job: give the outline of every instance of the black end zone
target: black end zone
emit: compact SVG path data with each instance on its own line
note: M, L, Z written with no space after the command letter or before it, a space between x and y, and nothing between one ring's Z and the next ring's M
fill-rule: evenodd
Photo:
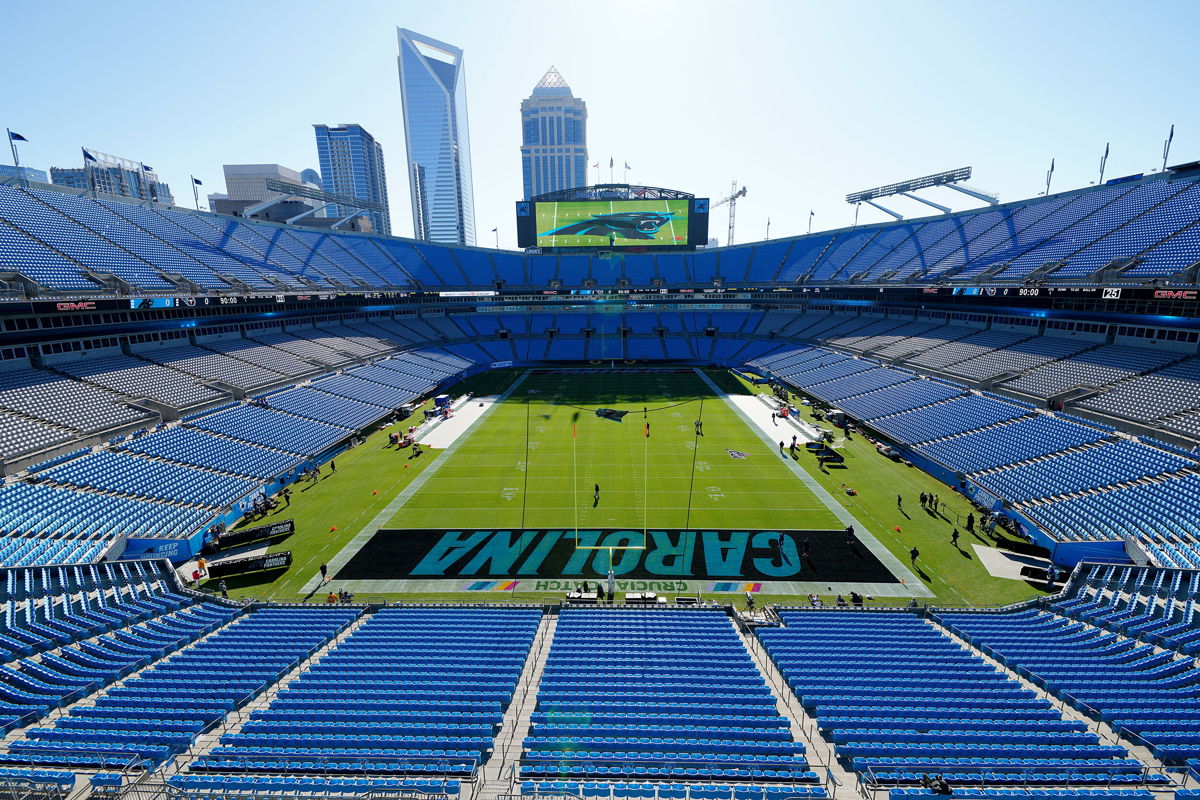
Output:
M558 578L594 579L606 576L612 547L613 573L622 578L734 581L812 581L868 583L900 583L868 548L842 531L816 530L762 531L701 531L651 530L645 538L641 530L591 530L578 532L578 547L574 530L463 530L381 529L336 573L339 580Z

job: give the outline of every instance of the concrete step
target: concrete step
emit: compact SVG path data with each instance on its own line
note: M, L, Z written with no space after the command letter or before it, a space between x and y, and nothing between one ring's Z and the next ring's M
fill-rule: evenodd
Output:
M836 799L841 791L842 796L850 796L856 783L854 774L844 769L836 760L833 745L822 737L817 727L816 719L808 714L784 678L769 657L763 644L750 630L746 630L733 618L731 623L774 696L778 713L790 722L790 731L795 740L805 745L807 759L812 769L820 775L830 797Z
M513 700L506 709L500 730L496 737L492 755L480 768L480 783L472 800L493 800L500 795L511 793L517 776L523 742L529 732L532 714L536 708L538 691L559 619L557 612L549 612L543 615L515 691Z
M251 712L267 708L273 701L278 693L339 644L351 635L372 616L367 613L359 616L356 620L309 657L303 660L270 687L244 706L230 712L218 726L196 738L191 747L175 760L175 770L181 772L186 770L195 759L207 753L219 743L221 737L227 734L238 734L249 719Z

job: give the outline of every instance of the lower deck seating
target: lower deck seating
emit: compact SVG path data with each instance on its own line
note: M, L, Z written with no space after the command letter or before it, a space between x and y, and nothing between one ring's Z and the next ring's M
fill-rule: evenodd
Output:
M442 779L471 778L490 752L504 712L512 696L541 618L538 608L413 608L381 609L283 689L266 709L253 712L237 734L229 734L190 766L191 773L235 774L240 773L393 778L437 776Z
M1038 785L1140 782L1144 768L1121 747L1105 746L1083 723L1067 720L1047 702L951 639L917 615L903 612L796 611L783 611L786 627L758 629L757 635L806 710L816 717L820 730L834 745L837 758L871 782L884 785L916 784L921 774L940 773L953 783Z
M540 686L532 727L523 744L521 773L524 777L569 780L764 781L815 782L818 776L808 768L804 745L794 740L785 720L777 714L773 697L723 610L653 612L617 609L566 609L562 612Z
M191 647L164 658L162 651L153 651L147 656L153 663L118 686L107 690L90 703L75 706L48 726L27 728L0 756L0 763L36 766L67 764L104 768L138 761L158 765L189 747L195 737L233 710L255 697L362 613L358 607L326 607L304 608L281 606L249 612ZM135 656L142 652L114 641L112 648Z
M806 798L826 798L827 794L824 787L811 785L721 784L673 782L643 783L636 782L570 781L526 781L519 784L522 794L576 795L584 800L786 800L802 800Z
M988 648L1013 669L1090 715L1101 718L1117 729L1132 733L1166 763L1181 764L1200 755L1200 670L1193 660L1068 618L1056 613L1031 608L997 613L967 612L944 612L937 618L977 645Z

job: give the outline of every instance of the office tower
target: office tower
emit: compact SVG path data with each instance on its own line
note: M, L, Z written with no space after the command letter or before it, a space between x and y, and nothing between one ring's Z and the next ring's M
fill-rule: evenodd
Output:
M300 186L304 184L299 172L277 164L228 164L223 166L227 199L232 200L241 200L262 201L278 196L278 192L266 189L266 180L271 179ZM312 205L316 201L305 201Z
M26 181L31 181L45 183L49 183L50 179L46 171L24 166L18 167L11 165L6 165L0 164L0 180L11 179L22 179Z
M167 204L175 204L167 184L160 182L154 170L144 163L121 158L85 148L83 152L84 165L80 168L50 167L52 184L88 190L113 195L155 201Z
M475 245L475 233L472 177L463 50L406 29L398 29L399 54L398 59L407 154L407 166L415 238L452 244Z
M282 196L281 192L267 188L267 180L273 180L297 186L310 186L303 181L301 173L278 164L232 164L223 166L226 190L223 194L214 193L208 195L209 209L217 213L241 215L246 209L261 202ZM316 200L305 198L296 198L280 204L279 208L273 208L272 213L262 214L255 213L254 217L276 221L284 221L303 213L305 209L313 209L323 204ZM313 185L318 192L321 187Z
M587 186L586 105L584 101L573 96L570 87L552 65L521 105L522 141L521 150L524 199L549 192Z
M382 148L370 133L358 124L345 124L334 127L319 124L314 126L316 136L322 188L326 192L346 195L378 203L383 206L383 210L368 212L374 232L390 235L391 229L386 187L386 180ZM335 205L325 210L328 217L341 218L357 210L349 206Z

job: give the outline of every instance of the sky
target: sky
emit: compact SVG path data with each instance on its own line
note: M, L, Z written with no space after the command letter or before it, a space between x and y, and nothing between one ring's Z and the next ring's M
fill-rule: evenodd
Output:
M192 206L189 174L204 181L203 192L224 192L223 163L279 163L297 170L318 166L312 124L360 123L381 142L387 167L393 234L412 236L395 28L408 28L464 48L478 245L515 248L514 204L521 196L519 104L552 64L588 106L589 162L601 161L600 181L609 182L609 157L616 160L615 180L641 184L670 188L717 200L729 194L733 180L748 188L737 208L736 243L777 237L805 234L812 211L813 232L853 224L846 193L966 165L975 168L970 185L1010 201L1038 195L1053 157L1052 193L1096 182L1106 143L1112 144L1105 178L1160 169L1167 131L1175 125L1170 164L1200 160L1200 103L1196 103L1200 1L1077 2L1073 0L939 1L606 0L602 3L529 0L430 0L130 2L2 3L6 79L0 94L0 125L22 133L21 164L35 167L82 166L81 146L151 164L181 204ZM980 203L941 187L921 194L958 211ZM911 200L894 198L891 207L910 218L936 212ZM710 235L725 243L727 216L723 207L712 214ZM864 205L860 223L890 219Z

